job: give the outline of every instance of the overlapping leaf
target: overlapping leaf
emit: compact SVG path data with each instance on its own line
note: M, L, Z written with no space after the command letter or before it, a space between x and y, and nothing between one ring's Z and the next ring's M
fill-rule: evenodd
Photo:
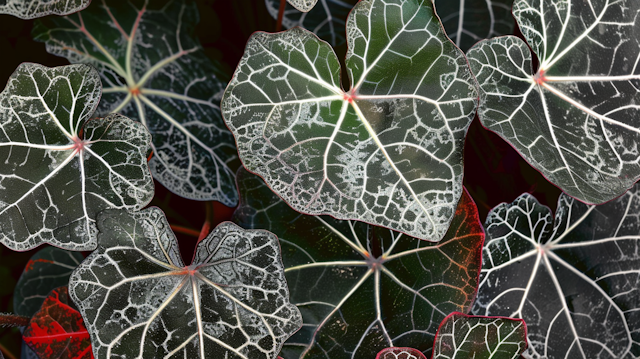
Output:
M301 215L290 208L271 191L259 177L242 170L238 174L238 187L241 192L241 204L235 214L236 221L247 227L268 229L279 237L282 249L285 272L291 291L291 301L301 309L304 321L303 328L285 343L281 355L286 359L306 358L311 359L374 358L381 349L391 346L404 346L416 348L425 353L430 352L438 325L451 311L468 311L475 295L483 235L475 206L468 194L463 195L447 236L438 245L380 228L353 221L341 221L328 217Z
M24 19L31 19L44 16L51 14L62 15L66 15L83 9L89 5L90 0L4 0L0 2L0 14L9 14Z
M481 40L503 35L512 34L514 26L514 20L511 14L511 11L514 0L464 0L460 1L450 0L435 0L436 9L449 36L464 52L470 48L477 42Z
M299 26L311 31L319 37L334 46L342 45L345 41L345 29L347 17L357 0L319 0L320 3L308 12L301 12L289 4L285 8L282 20L282 27L287 28ZM265 0L266 5L269 12L275 20L277 19L280 5L280 0Z
M511 204L503 204L493 209L486 221L487 240L484 251L480 286L473 312L480 315L493 315L523 318L527 324L529 347L525 353L526 358L636 358L640 355L640 190L637 186L617 200L598 206L589 206L563 194L559 200L555 221L550 210L540 204L530 195L524 194Z
M223 116L236 138L240 155L245 167L265 178L270 187L298 211L311 214L328 214L341 219L355 219L397 230L422 239L439 240L445 235L462 192L462 144L475 109L476 89L463 54L446 37L429 0L363 0L350 13L347 25L349 50L346 61L352 89L346 92L340 88L340 66L332 49L310 32L299 28L276 34L256 33L249 40L244 55L222 100Z
M218 69L206 56L192 31L199 19L195 4L187 0L95 0L92 5L80 13L61 18L49 19L38 23L34 30L35 40L46 42L48 51L67 58L72 62L90 64L98 68L105 88L99 109L99 113L117 112L142 122L152 134L154 155L149 163L153 176L174 193L191 199L219 201L228 206L236 206L237 195L234 185L234 177L237 156L232 137L222 121L218 104L225 85L215 77Z
M633 0L608 1L602 0L579 1L575 0L517 0L514 4L514 14L525 38L539 59L539 69L533 74L531 52L525 42L515 37L504 37L481 42L468 52L472 69L481 87L480 119L485 126L500 135L518 150L527 161L570 196L589 203L601 203L619 196L631 187L640 177L640 125L638 121L640 93L638 89L640 77L640 45L636 39L639 27L640 2Z
M465 359L469 358L480 359L514 359L519 357L524 351L527 346L525 321L505 318L494 318L469 316L462 313L452 313L441 324L434 342L433 359Z
M30 317L40 308L44 300L53 289L63 286L67 286L72 272L80 263L84 258L80 253L67 251L52 247L47 247L42 249L32 256L25 268L15 288L13 297L14 307L14 312L19 315Z
M139 209L151 200L153 193L153 184L146 161L150 137L144 126L118 115L111 115L106 118L84 122L92 115L99 100L101 88L98 74L91 67L84 65L73 65L55 68L48 68L35 64L22 64L14 73L0 96L0 190L0 242L14 250L28 250L46 242L70 250L91 250L95 248L94 225L96 213L107 208Z
M299 11L303 12L307 12L313 9L313 8L319 0L287 0L288 3L292 6Z
M198 244L192 265L186 267L182 262L175 236L170 230L164 214L155 207L140 212L106 211L99 216L98 225L100 232L98 249L84 261L72 275L70 282L70 293L79 307L91 336L95 358L158 358L169 357L194 358L276 358L284 341L300 327L302 321L298 309L290 303L277 238L267 231L246 231L229 222L221 224Z
M426 359L423 353L415 349L411 348L404 348L392 347L390 348L386 348L379 352L375 359Z
M52 291L43 302L41 308L35 313L23 334L23 338L32 350L41 358L80 359L89 359L93 358L90 338L81 316L69 297L67 286Z

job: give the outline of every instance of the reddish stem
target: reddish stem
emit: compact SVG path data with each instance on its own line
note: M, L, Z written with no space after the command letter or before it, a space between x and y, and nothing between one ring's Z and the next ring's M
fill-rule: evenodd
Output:
M200 231L199 231L189 228L177 225L176 225L171 224L170 227L174 232L180 233L196 237L200 237Z
M276 27L276 32L277 32L281 31L284 12L286 5L286 0L281 0L279 9Z
M1 344L0 345L0 352L2 352L6 358L7 359L17 359L17 357L11 353L8 349Z
M23 327L28 325L31 319L30 317L21 316L9 313L0 313L0 327Z
M147 158L147 162L149 162L151 159L153 155L153 151L152 150Z
M198 242L199 242L206 237L209 233L211 228L211 224L213 221L213 217L214 213L213 208L213 202L210 201L205 203L205 211L206 209L205 217L205 221L203 225L200 233L198 237Z

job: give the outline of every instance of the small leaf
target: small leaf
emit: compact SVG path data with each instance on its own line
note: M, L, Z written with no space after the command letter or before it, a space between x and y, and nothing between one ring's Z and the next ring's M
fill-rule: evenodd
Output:
M451 227L443 240L436 244L409 237L403 234L353 221L341 221L328 217L301 215L289 207L272 192L260 178L241 169L236 176L241 194L241 203L234 216L237 222L249 228L264 228L276 234L280 240L286 277L290 287L292 303L297 304L303 315L304 327L286 342L281 353L285 359L321 359L374 358L379 351L390 346L413 347L425 353L431 352L433 340L440 322L452 311L468 311L476 292L481 250L484 237L475 205L466 192L462 197Z
M67 286L52 291L44 301L41 308L35 313L23 335L23 339L32 350L41 358L78 359L88 359L92 358L90 337L79 312L69 298Z
M564 194L559 199L555 221L549 208L542 206L530 194L524 194L511 204L501 204L490 212L485 225L487 236L484 251L480 286L473 310L473 314L522 318L527 323L529 347L525 353L526 358L640 358L640 221L640 188L636 187L619 198L601 206L586 205Z
M87 120L93 113L100 97L101 88L97 72L88 65L74 65L52 68L26 63L19 66L0 95L0 161L4 162L0 169L0 242L13 250L25 251L44 243L71 250L93 250L96 245L94 224L96 213L108 208L139 209L151 200L153 193L153 184L146 161L150 137L144 126L118 115L111 115L103 119Z
M480 42L468 52L469 61L481 88L481 99L479 117L484 126L498 134L518 150L522 156L547 178L569 195L587 203L602 203L616 198L632 187L640 177L640 129L637 121L639 110L640 93L638 89L640 77L640 47L635 45L640 15L640 2L635 0L605 1L564 0L560 1L518 0L514 4L513 13L527 42L512 36L503 37ZM529 45L539 59L539 67L534 74L532 67L532 56Z
M379 352L375 359L426 359L423 353L417 350L412 348L408 348L390 347L391 348L386 348Z
M172 192L190 199L219 201L228 206L237 205L237 192L234 186L234 176L237 165L237 155L232 136L224 124L220 114L219 103L225 85L215 75L221 71L207 57L193 33L199 17L195 2L159 0L94 0L93 4L82 12L62 18L51 18L37 22L33 32L35 40L46 42L48 52L65 57L74 63L85 63L96 67L100 73L105 91L97 112L102 114L119 113L142 122L151 132L153 156L149 162L153 176Z
M451 313L442 323L438 331L434 344L433 359L464 359L468 358L481 359L514 359L520 356L527 346L526 334L526 327L524 321L505 318L476 317L466 315L462 313Z
M24 19L32 19L52 14L61 15L66 15L83 9L89 5L90 0L4 0L0 2L0 14L9 14Z
M287 0L289 4L295 8L299 11L303 12L307 12L311 10L316 4L318 0Z
M350 91L343 91L340 85L340 68L338 60L330 46L308 31L298 28L275 34L257 33L250 38L243 57L222 99L222 111L228 126L234 133L244 167L263 177L272 189L297 211L313 215L328 214L340 219L352 219L386 227L415 237L437 241L444 236L454 215L462 190L462 147L466 132L475 112L477 92L464 56L446 36L429 0L362 0L350 13L347 24L349 50L346 65L352 85Z
M300 327L302 321L298 309L289 302L289 294L282 267L278 242L274 235L265 231L246 231L229 222L222 223L198 244L192 265L186 267L182 262L176 240L163 213L156 207L139 212L105 211L98 218L99 246L73 273L70 282L71 296L79 306L91 335L95 358L160 358L165 357L202 358L276 358L284 341Z
M435 7L450 38L464 51L466 51L479 41L481 40L503 35L512 34L514 26L514 20L511 14L511 10L514 0L466 0L462 1L442 0L435 0Z
M41 307L42 303L52 290L59 287L68 285L69 279L72 272L80 263L84 258L80 253L67 251L52 247L47 247L40 250L30 258L15 288L13 299L15 313L21 315L31 317Z
M282 20L282 26L287 29L299 26L313 32L319 37L334 46L342 45L345 41L345 29L347 16L352 9L357 0L319 0L320 4L316 6L308 12L301 12L289 4L286 5ZM273 18L277 20L281 1L279 0L265 0L266 6L268 11Z

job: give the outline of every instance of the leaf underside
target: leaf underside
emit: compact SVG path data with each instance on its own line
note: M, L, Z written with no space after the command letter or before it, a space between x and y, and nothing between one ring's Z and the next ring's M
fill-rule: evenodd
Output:
M66 15L83 9L88 6L91 0L4 0L0 2L0 14L9 14L24 19L32 19L52 14L59 15Z
M452 313L441 324L434 342L433 359L464 359L468 358L481 359L514 359L519 357L527 346L525 321L505 318L494 318L469 316L461 313Z
M390 347L391 348L386 348L379 352L375 359L426 359L423 353L417 350L412 348L408 348Z
M207 57L194 34L194 28L199 19L195 2L159 0L95 0L85 11L62 18L53 18L39 21L34 28L34 39L45 42L49 52L67 58L70 62L90 64L98 69L105 90L97 112L102 114L119 113L142 122L151 132L153 156L149 163L153 176L171 191L183 197L198 200L216 200L228 206L237 205L237 192L234 186L234 176L238 160L232 136L225 126L220 114L219 103L225 85L215 76L220 70Z
M177 241L163 213L157 207L138 212L106 211L98 218L99 246L73 273L70 282L70 294L79 307L91 336L95 358L158 358L169 357L192 358L228 358L275 359L284 341L299 328L302 322L298 309L289 302L289 294L283 271L277 238L266 231L246 231L229 222L222 223L198 244L192 264L186 267L182 262Z
M96 245L94 224L96 213L108 208L139 209L151 200L153 193L153 184L146 161L150 137L144 126L118 115L111 115L106 118L86 121L93 113L100 97L100 80L95 70L85 65L74 65L52 68L26 63L19 66L0 95L0 165L0 242L14 250L25 251L44 243L71 250L93 250Z
M84 258L80 253L67 251L52 247L47 247L40 250L31 257L15 287L13 299L15 313L19 315L31 317L41 307L42 303L52 290L59 287L68 285L69 279L72 272L80 263Z
M329 214L340 219L354 219L393 229L422 239L438 241L445 235L462 192L462 145L476 105L476 88L463 54L446 37L429 0L363 0L350 13L347 26L349 50L346 65L352 84L349 92L341 90L339 62L331 47L306 30L298 28L275 34L255 33L249 41L244 55L222 100L223 116L235 136L241 158L246 168L264 178L271 188L296 210L308 214Z
M481 89L479 116L484 126L500 135L520 152L522 156L547 178L569 195L587 203L603 203L619 196L630 188L640 177L640 124L638 120L640 93L640 67L636 66L640 58L640 44L636 41L640 9L640 2L633 0L612 1L598 0L583 1L573 0L544 1L540 0L516 0L513 13L528 44L516 37L508 36L481 42L469 50L468 57ZM532 57L529 45L537 56L540 64L536 73L532 72Z
M559 199L555 220L549 208L542 206L530 194L524 194L511 204L503 204L491 210L485 225L487 237L483 254L483 266L477 300L473 309L473 314L522 318L527 324L529 347L525 353L525 358L636 358L640 356L640 239L640 203L639 190L637 186L617 200L598 206L584 204L564 194Z
M36 354L41 358L78 359L92 359L90 336L84 324L81 316L69 298L67 286L65 286L53 290L44 301L41 308L36 312L23 333L23 339Z
M248 228L264 228L278 235L282 249L285 272L291 293L291 300L302 312L304 323L303 328L286 342L281 353L284 359L313 359L374 358L379 351L390 346L412 347L429 354L439 323L452 311L468 311L475 295L483 235L476 208L468 194L464 193L449 231L441 242L434 244L385 229L354 221L341 221L328 217L300 215L275 195L259 177L241 169L237 175L241 198L240 205L234 216L235 221Z

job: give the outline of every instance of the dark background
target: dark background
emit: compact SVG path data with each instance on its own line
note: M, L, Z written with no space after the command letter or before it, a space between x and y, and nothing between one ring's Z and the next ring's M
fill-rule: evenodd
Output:
M537 171L527 164L513 148L494 134L484 129L476 118L470 127L465 148L465 167L464 184L477 204L483 223L490 209L503 202L511 202L525 191L533 194L539 201L555 210L556 204L560 191L541 176ZM196 34L211 59L220 63L224 72L230 77L243 53L246 42L254 31L276 31L276 23L267 12L263 0L197 0L201 19L196 29ZM12 73L21 62L36 62L50 67L69 64L67 60L48 54L43 43L33 41L31 35L34 20L23 20L7 15L0 15L0 83L4 85ZM162 208L172 224L200 232L204 222L208 220L212 226L231 217L233 210L218 203L195 202L173 195L156 182L156 195L151 204ZM26 252L13 252L0 244L0 312L11 312L13 308L12 298L15 285L29 258L42 247ZM0 328L0 349L7 359L20 358L20 332L14 328ZM185 263L190 263L197 239L194 235L177 233ZM334 49L342 61L346 52L346 44Z

